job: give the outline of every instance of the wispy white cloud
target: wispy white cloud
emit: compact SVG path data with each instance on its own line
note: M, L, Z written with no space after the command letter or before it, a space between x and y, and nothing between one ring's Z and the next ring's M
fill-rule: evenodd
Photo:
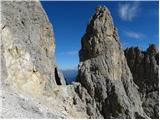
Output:
M131 3L119 4L118 11L119 15L121 19L127 21L131 21L137 16L140 9L139 6L139 2L133 2L135 3Z
M145 38L145 35L141 33L132 31L124 31L124 32L127 37L140 40Z
M69 51L61 53L64 55L69 55L70 56L74 55L78 55L78 51Z

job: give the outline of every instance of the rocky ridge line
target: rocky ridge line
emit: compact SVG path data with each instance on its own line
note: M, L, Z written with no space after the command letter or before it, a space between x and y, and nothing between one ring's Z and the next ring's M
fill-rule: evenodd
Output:
M155 119L159 118L159 73L158 75L159 69L159 53L154 44L150 44L146 51L141 51L138 47L134 47L128 48L124 51L127 61L129 67L132 73L134 82L138 85L139 89L138 89L141 95L141 98L143 102L143 108L147 115L152 118Z

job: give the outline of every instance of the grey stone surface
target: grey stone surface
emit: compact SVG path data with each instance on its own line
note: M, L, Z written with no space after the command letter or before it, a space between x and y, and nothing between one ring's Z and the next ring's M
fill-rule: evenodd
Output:
M40 3L37 0L33 1L21 1L17 2L13 1L5 1L1 2L1 23L0 25L1 29L0 54L1 64L0 77L1 81L0 92L0 102L1 100L0 108L1 118L145 118L152 117L151 114L157 113L158 109L157 104L158 91L147 94L147 98L144 102L140 97L141 93L138 92L138 84L136 85L133 81L132 75L128 67L125 56L120 44L116 29L113 24L111 16L108 9L105 6L97 7L95 15L91 19L89 24L88 24L86 32L82 39L82 47L79 53L80 55L80 59L79 70L77 78L77 82L73 83L73 85L66 85L63 75L59 70L56 64L55 57L55 49L54 36L51 25ZM155 56L152 61L156 62L158 58L153 49L148 49L149 54L154 54ZM143 101L143 109L142 106L142 101Z
M1 71L0 79L1 77L0 98L1 103L0 108L1 118L86 118L88 117L85 113L84 109L85 107L76 93L73 86L66 86L65 81L62 73L58 69L55 60L55 48L54 37L51 25L39 1L1 1L1 27L0 55L1 63ZM75 105L74 99L78 102Z
M55 75L56 66L54 52L55 54L55 49L54 36L52 30L52 26L49 21L43 9L38 1L24 1L20 2L12 1L1 1L1 15L2 19L1 24L1 32L2 30L1 39L1 52L3 64L2 69L5 74L6 80L3 79L4 83L10 85L14 84L16 87L21 89L26 92L33 94L42 94L42 92L51 90L56 85L56 77L60 77ZM64 78L63 81L61 79L62 84L65 84Z
M80 60L77 81L81 83L82 85L87 91L89 95L96 104L87 105L88 109L87 114L94 118L98 116L94 115L95 111L96 110L92 108L98 108L98 112L100 113L102 117L107 118L148 118L144 112L142 106L142 102L138 93L137 86L133 81L132 75L126 61L123 50L120 43L118 38L117 31L113 24L112 18L108 9L104 6L99 6L101 7L97 7L96 12L92 17L87 27L86 32L82 38L81 43L82 47L79 53Z
M155 119L155 118L159 118L159 79L159 54L154 44L150 44L146 51L141 51L138 47L134 47L128 48L125 50L125 55L129 66L132 73L134 82L139 86L139 91L141 95L141 98L143 102L143 107L148 116Z

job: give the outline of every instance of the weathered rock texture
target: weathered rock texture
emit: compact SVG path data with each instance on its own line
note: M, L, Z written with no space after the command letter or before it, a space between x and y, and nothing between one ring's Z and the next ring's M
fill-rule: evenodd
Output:
M152 110L156 113L157 108L152 109L153 106L156 106L154 100L154 94L159 94L155 91L150 94L147 94L148 98L144 99L143 104L147 106L142 108L142 104L136 84L133 81L132 75L128 66L118 38L117 32L113 24L111 15L106 7L98 7L95 14L91 19L89 24L88 24L86 32L82 39L82 47L80 51L80 58L79 71L77 79L78 83L73 83L73 85L66 85L63 75L57 68L54 55L55 51L54 35L53 34L51 25L43 9L38 1L23 1L19 2L11 1L3 1L1 4L1 23L0 25L1 29L0 56L1 64L0 101L1 101L0 108L1 118L148 118L147 115L151 117ZM157 87L153 84L147 84L148 88L144 90L152 90ZM153 103L150 110L150 102L153 101ZM151 76L151 78L158 77L155 75ZM158 59L157 53L155 56L156 60ZM148 51L152 51L154 50L149 48ZM144 113L143 108L147 114ZM154 69L158 70L155 66Z
M54 55L55 49L54 37L51 25L43 9L38 1L23 1L19 2L11 1L1 1L1 39L0 43L1 49L0 48L1 70L1 83L2 83L0 88L1 92L0 100L2 101L1 108L1 117L4 118L87 118L87 114L85 114L85 107L81 101L81 100L74 90L74 86L66 86L63 76L57 68Z
M96 12L92 17L87 27L86 32L82 38L81 43L82 47L79 52L80 62L79 67L79 71L77 79L87 91L92 100L86 102L94 104L87 104L87 114L94 118L99 114L95 114L95 107L98 111L100 113L100 117L109 118L147 118L147 117L143 110L141 101L140 96L137 89L137 85L133 81L132 75L126 61L123 50L120 44L116 29L113 24L112 18L108 9L104 6L99 6L101 7L97 7Z
M145 51L141 51L138 47L134 47L128 48L125 50L125 56L126 56L129 67L132 73L134 82L139 86L139 91L141 95L141 98L143 102L143 106L144 110L149 117L154 118L159 118L159 77L158 73L159 65L159 54L154 44L151 44L147 50Z
M54 55L55 50L54 37L52 31L51 25L48 20L42 8L38 2L33 2L2 2L1 11L2 15L1 30L2 34L1 45L1 54L4 67L6 70L2 73L5 77L3 78L4 84L11 85L15 84L15 87L19 88L26 92L33 94L43 94L43 92L48 91L58 84L62 84L59 78L57 68L55 64Z

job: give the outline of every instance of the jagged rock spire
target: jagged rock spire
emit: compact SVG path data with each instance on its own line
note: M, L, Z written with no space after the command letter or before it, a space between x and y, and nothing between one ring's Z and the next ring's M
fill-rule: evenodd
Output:
M136 86L133 81L132 75L126 61L123 50L119 42L119 39L117 35L117 32L113 24L112 18L108 9L104 6L99 6L96 10L95 14L92 16L85 33L81 41L82 47L79 53L80 59L79 69L79 73L77 79L82 85L85 89L86 88L89 94L96 103L96 107L104 118L145 118L147 117L143 111L142 107L142 103ZM91 113L95 111L91 111L87 114L93 115ZM94 106L88 106L89 108Z
M98 55L105 53L107 49L106 46L103 45L107 43L107 42L106 38L111 39L113 38L113 40L118 40L117 33L116 29L113 24L112 18L108 9L104 6L100 6L96 8L96 13L92 16L90 21L87 27L85 35L82 38L82 39L81 43L82 47L80 51L80 61L83 61L89 58L96 57ZM84 54L85 52L85 56Z
M150 55L155 55L159 52L158 51L156 47L155 44L150 44L147 50L147 53Z
M159 104L159 74L158 76L159 68L159 54L154 44L150 44L146 51L141 51L138 47L134 47L128 48L125 50L125 57L126 55L127 62L132 73L134 82L139 86L139 91L141 95L141 98L143 102L143 108L147 115L152 118L154 119L159 118L159 108L158 110Z

